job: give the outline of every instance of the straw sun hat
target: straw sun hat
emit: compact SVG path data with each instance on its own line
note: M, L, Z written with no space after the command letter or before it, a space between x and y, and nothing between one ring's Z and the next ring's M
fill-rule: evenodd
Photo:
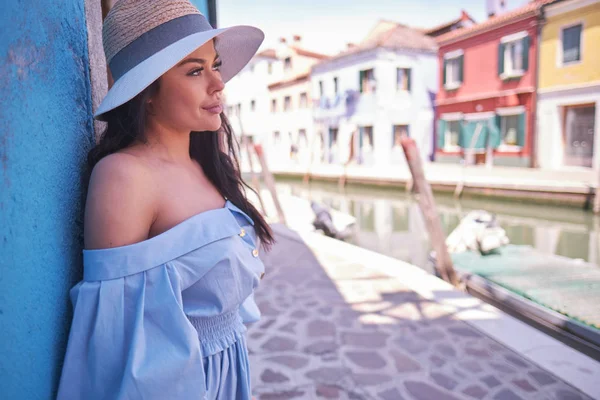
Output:
M264 38L262 30L249 26L237 26L215 30L203 15L187 0L118 0L105 18L103 29L103 42L106 59L115 82L93 116L97 119L104 120L105 113L129 101L162 75L191 53L209 41L218 37L215 46L222 62L221 75L225 83L244 67L255 54Z

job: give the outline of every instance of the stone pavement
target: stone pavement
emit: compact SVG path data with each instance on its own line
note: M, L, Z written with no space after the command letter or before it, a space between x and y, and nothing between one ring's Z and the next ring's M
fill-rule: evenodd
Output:
M449 400L458 399L491 399L498 400L537 399L573 400L590 398L529 361L453 316L454 310L422 297L402 284L400 280L380 273L335 252L319 251L318 256L299 238L291 234L277 235L278 242L270 252L262 255L268 271L255 297L264 317L249 329L248 337L253 388L257 400L316 399Z

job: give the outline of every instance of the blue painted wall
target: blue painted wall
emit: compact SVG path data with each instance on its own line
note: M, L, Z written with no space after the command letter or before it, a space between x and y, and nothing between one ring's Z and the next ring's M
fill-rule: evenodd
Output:
M15 400L53 399L57 388L72 312L68 291L82 277L83 217L84 189L87 185L85 167L87 153L93 144L91 97L84 0L38 0L26 3L18 0L0 0L0 398ZM207 1L193 1L203 12L207 10Z
M84 6L84 0L37 0L33 2L2 0L0 6L0 131L0 327L0 399L23 400L54 399L71 316L68 291L81 276L83 167L86 154L92 143L91 99Z

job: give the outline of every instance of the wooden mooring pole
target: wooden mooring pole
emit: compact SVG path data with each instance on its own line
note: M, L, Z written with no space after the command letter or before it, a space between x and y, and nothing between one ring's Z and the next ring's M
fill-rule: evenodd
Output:
M284 213L279 200L275 186L275 181L272 174L269 169L264 154L261 144L255 144L254 149L260 163L263 179L267 187L270 192L278 215L279 221L285 225L287 225Z
M412 180L417 190L419 204L424 217L432 246L436 253L436 260L437 266L443 279L455 286L458 286L458 279L453 266L452 260L449 254L437 209L431 188L425 177L423 166L415 141L407 136L402 136L401 143L412 176Z

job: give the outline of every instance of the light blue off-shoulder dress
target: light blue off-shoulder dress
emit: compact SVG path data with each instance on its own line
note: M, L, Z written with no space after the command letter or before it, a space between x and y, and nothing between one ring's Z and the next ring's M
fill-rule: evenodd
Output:
M260 319L260 313L254 301L253 292L264 272L264 266L258 256L257 241L252 219L228 200L224 207L195 215L163 233L142 242L126 246L99 250L84 250L84 279L71 290L74 314L59 387L58 400L134 400L190 400L199 399L242 400L251 399L251 390L248 357L245 339L245 324Z

